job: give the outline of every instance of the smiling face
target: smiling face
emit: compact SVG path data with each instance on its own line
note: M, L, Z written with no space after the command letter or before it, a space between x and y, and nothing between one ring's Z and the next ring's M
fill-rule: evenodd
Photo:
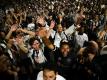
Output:
M56 80L56 75L55 71L47 69L46 68L43 72L43 80Z
M59 33L63 31L63 29L61 25L60 23L57 27L58 34Z
M63 56L67 56L70 51L70 49L69 45L65 44L61 46L61 49L60 49Z

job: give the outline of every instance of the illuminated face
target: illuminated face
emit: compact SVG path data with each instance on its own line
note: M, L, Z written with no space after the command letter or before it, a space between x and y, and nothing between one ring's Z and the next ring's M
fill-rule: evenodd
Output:
M52 20L52 16L49 16L49 19Z
M60 32L64 31L63 30L62 26L60 25L58 25L57 31Z
M43 80L56 80L56 73L55 72L51 70L45 69L43 72Z
M32 46L35 50L39 50L40 46L40 42L37 40L35 40Z
M69 45L65 44L66 45L62 45L61 49L61 53L66 56L67 56L70 51L70 49Z

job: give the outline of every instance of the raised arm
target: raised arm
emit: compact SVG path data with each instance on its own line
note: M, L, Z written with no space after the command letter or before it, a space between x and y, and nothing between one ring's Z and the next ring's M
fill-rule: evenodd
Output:
M23 32L24 33L26 33L30 35L30 37L34 37L35 36L35 32L27 30L28 29L24 29L20 28L19 30Z
M47 38L49 38L52 32L54 27L55 27L55 22L53 21L52 20L48 31Z
M47 31L44 29L43 29L39 31L39 35L42 39L44 43L49 49L53 50L55 47L47 37Z
M21 38L16 38L16 40L20 49L25 53L28 53L28 50L25 46L24 42L23 37Z
M17 27L17 24L15 24L11 26L11 28L5 38L7 40L9 40L12 34L12 32L16 31Z

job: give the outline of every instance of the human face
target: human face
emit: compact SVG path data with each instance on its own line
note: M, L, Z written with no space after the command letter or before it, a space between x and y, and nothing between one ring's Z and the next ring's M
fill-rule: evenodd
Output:
M61 25L58 25L57 31L59 32L59 33L63 31L63 29Z
M51 70L45 69L43 72L43 80L56 80L56 73L55 72Z
M39 50L40 46L40 42L36 40L35 40L32 46L35 50Z
M62 45L61 50L62 55L67 56L70 51L70 49L69 45L65 44L66 45Z

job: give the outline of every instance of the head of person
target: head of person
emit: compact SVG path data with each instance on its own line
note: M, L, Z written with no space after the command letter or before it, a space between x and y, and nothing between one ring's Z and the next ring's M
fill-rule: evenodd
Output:
M53 17L52 13L49 13L48 16L49 16L49 20L52 20L53 18Z
M89 41L88 44L88 45L85 50L83 54L83 55L86 59L85 62L91 62L94 58L94 57L98 55L98 50L99 48L97 42L93 41Z
M33 49L38 50L40 49L41 42L40 39L34 37L30 39L29 42L30 45Z
M71 46L70 48L69 42L64 41L63 43L63 40L60 44L60 52L61 52L63 56L67 56L70 52L71 50Z
M86 25L84 22L81 22L80 24L80 28L78 29L79 31L79 33L77 34L82 35L83 35Z
M47 64L46 64L43 69L43 80L56 80L57 70L56 65L50 64L51 63Z
M99 15L96 14L95 16L95 20L99 20Z
M21 39L24 35L24 33L20 31L15 31L17 32L13 32L12 35L13 37Z
M95 54L95 56L98 52L99 46L98 48L98 43L94 41L89 41L88 48L90 53Z
M63 28L61 24L58 24L57 27L57 32L60 33L63 31Z

